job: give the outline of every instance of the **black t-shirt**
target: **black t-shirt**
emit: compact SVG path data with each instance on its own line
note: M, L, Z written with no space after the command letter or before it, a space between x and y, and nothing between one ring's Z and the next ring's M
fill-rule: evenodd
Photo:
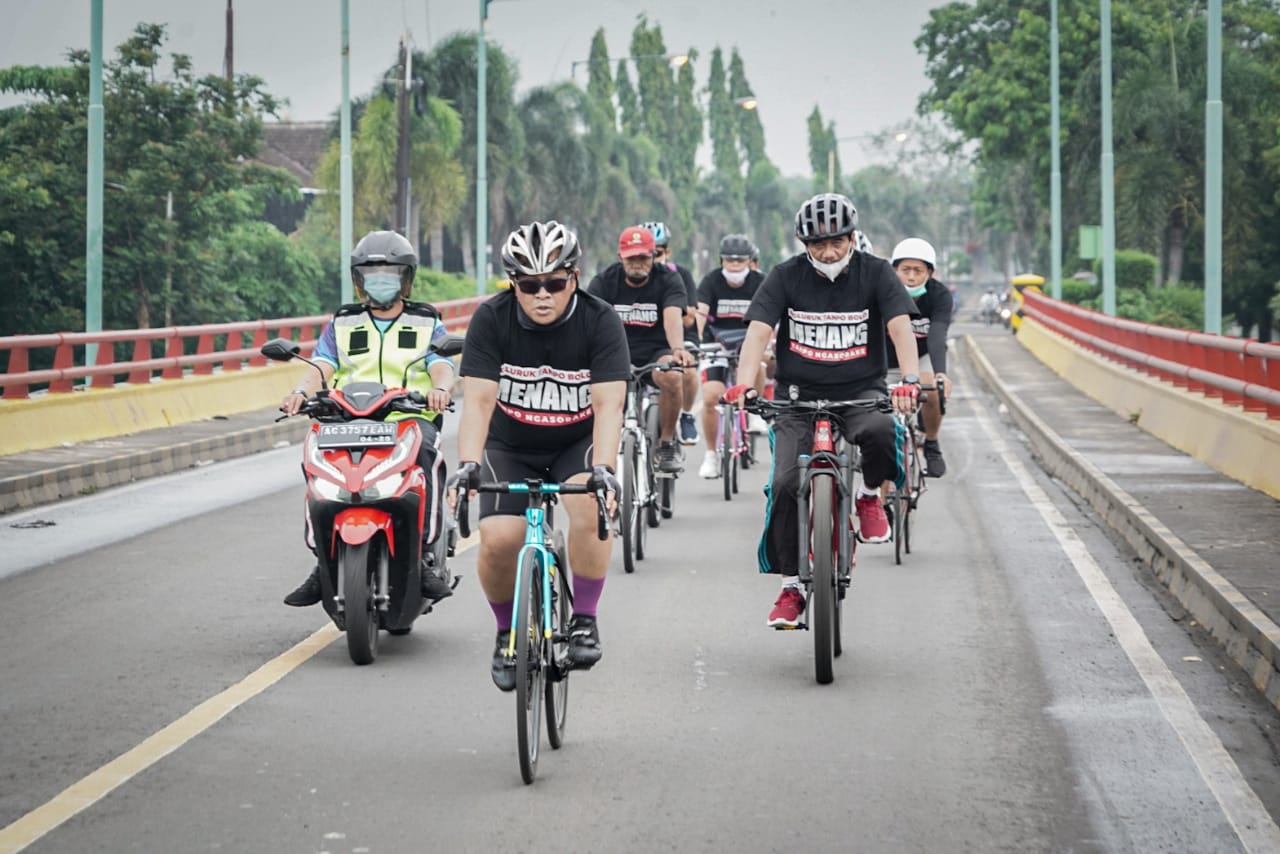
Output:
M639 287L633 287L627 283L622 263L616 262L595 276L586 290L613 306L625 327L631 364L639 365L651 362L657 352L670 347L663 324L663 309L669 306L679 308L683 312L688 300L683 281L677 273L662 265L655 264L647 282Z
M697 301L696 296L696 286L691 271L679 264L667 263L668 268L674 270L680 277L684 285L688 300L687 304L690 317L696 308ZM684 340L694 342L698 341L696 319L693 325L684 327Z
M952 296L948 288L938 280L931 278L927 281L925 293L914 299L917 314L910 319L918 346L918 357L929 355L933 371L946 374L947 337L953 310ZM888 351L888 363L891 368L897 368L896 352L891 346Z
M756 293L745 318L776 326L777 386L797 385L801 399L850 399L862 391L885 387L887 337L885 325L889 319L914 312L914 305L888 261L855 251L848 267L833 283L815 270L804 252L774 267Z
M467 330L460 370L461 375L491 380L499 384L497 401L489 427L489 436L515 448L558 449L592 433L594 413L590 401L590 384L629 379L630 369L622 323L609 304L579 291L566 317L548 327L539 327L522 314L513 291L505 291L482 303L476 310Z
M708 314L703 338L704 342L713 342L717 339L713 333L730 333L731 337L740 339L741 335L731 335L746 329L746 313L753 297L765 279L758 271L749 270L742 285L732 286L724 278L722 269L717 269L708 273L699 284L697 292L697 302L708 304Z

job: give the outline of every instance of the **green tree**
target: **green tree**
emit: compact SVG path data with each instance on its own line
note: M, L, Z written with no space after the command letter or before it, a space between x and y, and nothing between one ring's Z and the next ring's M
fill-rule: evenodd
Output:
M297 186L284 172L255 164L263 117L277 106L258 78L243 75L230 82L220 76L196 77L186 55L172 55L168 72L163 71L165 31L161 25L140 24L104 66L105 153L103 320L105 328L148 327L154 323L195 323L247 319L258 306L235 291L237 283L219 277L217 257L260 212L269 194L297 195ZM69 67L46 69L16 68L0 71L0 90L35 96L33 103L0 111L0 183L6 204L0 212L0 264L10 271L10 286L0 293L0 335L83 328L86 125L89 59L86 51L71 51ZM288 247L283 235L258 232L250 243L266 266ZM292 277L283 282L284 289L305 292L312 284ZM305 275L307 264L288 262L280 268L292 275Z
M739 130L734 113L736 109L729 95L727 76L720 47L716 47L712 52L711 65L707 89L709 109L709 124L712 149L712 163L733 198L742 198L744 182L738 142Z

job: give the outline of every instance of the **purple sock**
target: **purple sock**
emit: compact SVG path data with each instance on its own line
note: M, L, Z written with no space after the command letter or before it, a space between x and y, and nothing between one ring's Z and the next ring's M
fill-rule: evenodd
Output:
M573 613L588 616L596 616L598 603L605 583L605 578L594 579L575 575L573 581Z
M511 629L512 611L512 601L498 602L489 601L489 604L496 618L498 631L505 631Z

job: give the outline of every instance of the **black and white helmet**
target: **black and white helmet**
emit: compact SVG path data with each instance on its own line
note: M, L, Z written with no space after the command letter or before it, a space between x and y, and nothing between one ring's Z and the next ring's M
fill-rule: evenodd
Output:
M721 239L719 252L722 258L734 258L749 259L752 255L754 246L745 234L728 234Z
M574 231L554 219L544 222L533 222L519 227L510 233L503 246L502 255L503 266L508 275L539 275L561 269L574 270L581 256L581 248Z
M851 200L842 194L825 193L814 196L802 204L795 217L795 232L798 239L805 243L849 235L855 232L857 225L857 212Z

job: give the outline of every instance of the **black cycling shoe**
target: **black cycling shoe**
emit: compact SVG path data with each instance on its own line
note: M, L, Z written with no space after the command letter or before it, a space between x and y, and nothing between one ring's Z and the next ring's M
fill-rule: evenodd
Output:
M925 476L937 478L943 476L946 471L946 465L937 440L930 440L926 439L923 444L923 448L926 464Z
M318 563L305 581L292 592L285 597L283 601L287 606L300 607L310 606L321 602L322 594L319 565Z
M601 659L602 651L596 617L587 615L573 614L568 626L569 642L567 653L568 661L574 669L588 669Z
M515 658L508 658L506 654L509 642L510 630L498 630L496 638L495 647L491 667L491 676L494 683L501 691L508 692L515 690L517 679Z
M671 440L660 441L655 452L655 459L659 471L672 474L681 472L683 468L680 463L676 446Z
M433 602L437 602L453 595L453 590L447 577L447 569L439 573L434 566L433 562L425 558L421 561L420 572L421 591L424 599Z

